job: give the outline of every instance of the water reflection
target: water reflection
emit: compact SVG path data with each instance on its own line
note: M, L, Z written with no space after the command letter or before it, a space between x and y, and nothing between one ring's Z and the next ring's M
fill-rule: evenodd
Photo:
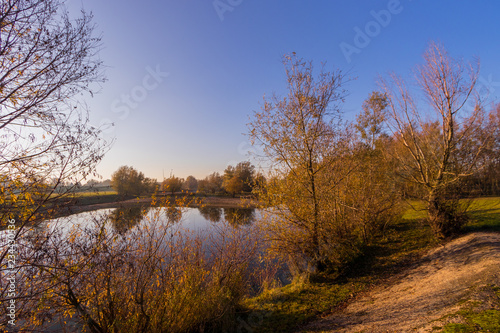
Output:
M228 208L206 207L199 207L198 209L201 216L205 219L211 222L219 222L223 220L228 222L233 225L247 225L253 223L255 220L255 209L247 208Z
M226 221L233 225L247 225L253 223L255 220L255 209L247 208L224 208L224 217Z
M211 222L220 222L222 218L222 208L212 207L199 207L198 209L201 216L207 220Z
M111 222L116 232L122 235L142 221L144 217L148 212L150 208L146 208L139 206L133 206L129 207L121 207L117 208L109 213L108 218Z
M182 219L182 211L180 208L174 207L167 207L165 210L165 212L168 222L174 224L178 222Z

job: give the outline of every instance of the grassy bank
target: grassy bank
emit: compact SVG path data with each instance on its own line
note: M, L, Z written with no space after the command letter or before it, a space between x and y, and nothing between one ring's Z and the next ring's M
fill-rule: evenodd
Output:
M424 221L426 214L422 203L414 202L407 209L402 218L398 222L388 226L383 235L375 242L366 247L364 255L358 259L344 271L335 275L325 276L320 281L312 282L303 282L297 281L290 285L265 291L259 296L245 300L240 317L242 328L251 329L255 332L289 332L301 325L316 318L341 310L350 300L370 290L370 288L389 279L397 273L415 264L420 256L427 250L438 244L429 227ZM484 231L500 231L500 198L475 198L470 207L471 221L463 232Z

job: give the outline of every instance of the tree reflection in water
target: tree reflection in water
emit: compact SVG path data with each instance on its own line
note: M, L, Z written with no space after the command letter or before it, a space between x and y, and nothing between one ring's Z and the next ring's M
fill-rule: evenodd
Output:
M255 209L251 208L224 208L224 219L229 223L233 225L247 225L253 223L255 219Z
M165 212L168 222L174 224L178 222L182 219L182 212L181 208L175 207L166 207L165 210Z
M214 207L199 207L198 209L201 216L207 220L211 222L217 222L221 221L222 217L222 208Z
M129 230L138 224L142 220L149 210L150 209L140 206L131 206L129 207L121 207L117 208L111 212L108 216L108 218L111 222L116 232L123 235Z

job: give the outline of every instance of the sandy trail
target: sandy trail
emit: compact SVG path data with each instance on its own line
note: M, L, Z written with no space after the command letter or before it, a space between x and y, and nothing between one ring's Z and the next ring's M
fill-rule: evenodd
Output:
M312 323L305 327L301 332L431 332L433 326L441 326L448 320L454 320L448 318L442 319L445 315L454 313L459 309L464 300L469 298L484 286L493 285L500 286L500 233L490 233L482 232L465 235L446 244L430 251L424 256L418 266L396 276L392 283L377 287L366 295L355 300L341 312Z

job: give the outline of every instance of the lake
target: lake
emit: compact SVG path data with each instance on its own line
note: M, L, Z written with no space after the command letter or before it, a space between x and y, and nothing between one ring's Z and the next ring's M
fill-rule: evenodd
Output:
M154 219L161 219L161 223L168 223L179 228L194 231L203 231L211 229L215 224L226 224L236 228L252 225L260 216L259 210L252 208L227 208L211 207L189 208L167 207L158 208L154 207L147 207L133 206L131 207L113 208L103 209L75 214L69 216L47 221L45 223L66 230L74 226L81 226L90 225L94 219L107 218L112 227L113 231L123 235L138 226Z

